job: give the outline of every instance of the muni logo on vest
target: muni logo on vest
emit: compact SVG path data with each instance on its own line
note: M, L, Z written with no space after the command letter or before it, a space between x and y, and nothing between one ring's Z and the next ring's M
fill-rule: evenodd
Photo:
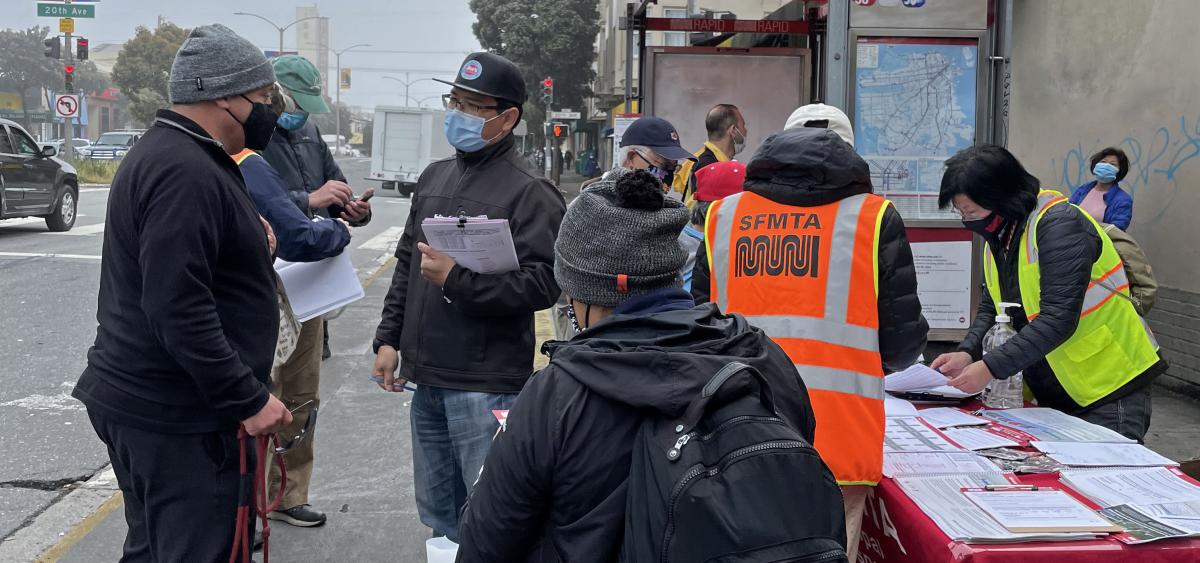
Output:
M760 234L755 236L742 236L737 239L734 250L735 258L734 272L736 277L771 276L819 277L820 236L807 234ZM749 215L741 217L738 230L745 231L762 228L771 229L821 229L819 216L815 214L792 212Z

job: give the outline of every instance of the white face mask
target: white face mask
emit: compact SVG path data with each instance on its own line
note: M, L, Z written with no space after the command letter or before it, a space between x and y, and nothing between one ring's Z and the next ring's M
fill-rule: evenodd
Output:
M733 154L729 155L731 157L740 153L744 150L746 142L745 134L738 131L737 127L734 125L733 132L742 137L740 141L734 136L734 145Z

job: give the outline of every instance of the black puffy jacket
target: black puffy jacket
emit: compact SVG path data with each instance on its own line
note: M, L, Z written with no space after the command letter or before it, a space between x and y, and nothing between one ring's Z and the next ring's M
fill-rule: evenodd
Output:
M1075 205L1060 204L1051 207L1040 219L1036 232L1040 273L1040 312L1034 322L1029 322L1022 307L1008 310L1018 334L1005 345L982 357L982 339L994 324L997 309L985 286L972 327L958 349L969 353L977 360L982 359L995 377L1004 379L1020 371L1040 405L1073 414L1086 410L1066 393L1045 358L1048 353L1068 340L1077 329L1092 266L1102 252L1102 241L1094 226ZM1027 221L1009 221L997 237L988 238L987 244L997 264L1003 301L1021 304L1018 273L1019 246ZM1161 361L1118 390L1088 406L1089 410L1103 405L1147 384L1166 370L1166 362Z
M823 206L858 194L872 193L868 164L851 151L844 150L846 145L836 134L828 130L798 129L777 134L754 155L748 165L745 189L780 204L801 207ZM922 314L913 259L902 218L893 206L889 206L885 211L881 226L879 256L879 294L878 299L880 352L885 372L902 371L918 360L927 343L928 324ZM690 289L698 304L710 301L710 274L707 253L701 252L697 257Z
M542 350L550 355L550 364L531 378L508 415L507 428L496 437L459 525L459 563L571 562L576 563L616 561L624 534L627 483L634 441L645 412L667 417L679 417L709 379L730 361L741 361L756 367L766 376L778 401L778 410L808 441L814 439L815 423L803 381L782 348L739 316L721 314L713 304L694 307L687 293L680 289L669 289L639 297L640 304L626 303L616 313L566 342L550 342Z
M310 207L309 194L320 188L328 181L347 181L315 124L310 119L296 131L288 131L276 126L267 148L260 153L280 176L288 190L289 198L308 216L319 215L329 218L338 218L344 210L340 205L332 205L328 208L314 209ZM370 214L352 226L361 226L370 222Z

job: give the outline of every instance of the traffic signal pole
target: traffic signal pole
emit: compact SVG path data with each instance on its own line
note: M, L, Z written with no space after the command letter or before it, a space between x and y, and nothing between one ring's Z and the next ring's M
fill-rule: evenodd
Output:
M63 136L64 137L62 158L68 162L73 162L73 151L74 127L73 118L64 118L64 126L65 132ZM72 34L68 32L63 35L65 39L64 89L69 93L73 93L73 88L66 88L67 83L67 79L65 70L66 66L72 65L73 58L72 45ZM82 111L82 98L77 111L76 116ZM64 0L67 6L71 6L72 0Z

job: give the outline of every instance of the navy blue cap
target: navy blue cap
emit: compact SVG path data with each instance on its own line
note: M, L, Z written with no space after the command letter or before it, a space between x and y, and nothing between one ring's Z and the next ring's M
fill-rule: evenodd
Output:
M452 82L435 78L433 80L472 92L521 105L526 101L527 91L524 78L519 68L512 62L502 56L486 52L478 52L468 55L461 66L456 79Z
M636 145L646 147L663 157L670 160L698 160L695 156L681 147L678 133L672 124L661 118L648 116L639 118L627 128L621 138L620 147Z

